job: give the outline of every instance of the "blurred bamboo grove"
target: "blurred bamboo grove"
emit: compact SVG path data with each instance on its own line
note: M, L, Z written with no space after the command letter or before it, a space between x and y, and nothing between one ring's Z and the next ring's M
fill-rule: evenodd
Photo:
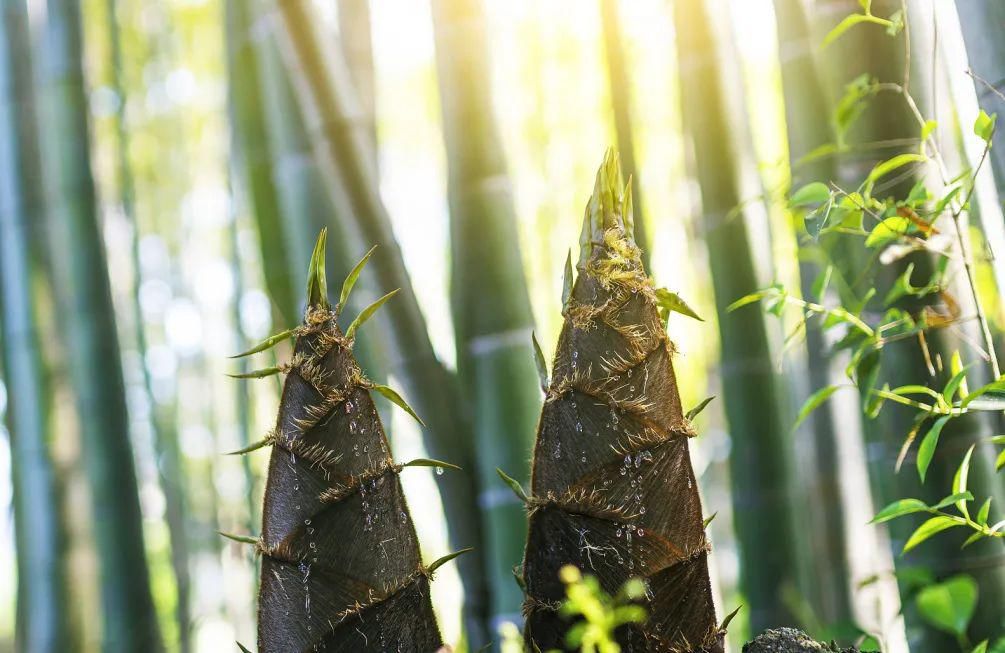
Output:
M471 652L498 638L500 625L520 622L524 593L516 581L527 541L527 510L494 471L499 467L526 488L542 401L532 333L550 362L564 320L563 271L575 248L597 165L608 145L617 147L632 196L634 235L647 273L691 307L668 316L680 400L699 435L688 442L712 546L709 568L719 619L742 603L727 636L731 651L765 628L791 624L817 637L892 651L1005 651L1005 435L999 352L1005 351L1005 132L994 122L1005 106L1005 3L997 0L582 0L0 0L0 429L0 651L226 651L255 641L260 560L252 543L259 535L269 454L228 455L268 438L281 401L278 378L228 379L280 366L295 353L288 341L244 359L229 357L302 321L316 234L327 229L327 279L333 290L376 245L344 308L349 319L390 290L401 290L361 328L352 352L370 381L398 389L424 426L376 392L373 398L396 461L436 458L464 471L418 466L400 475L424 561L475 548L439 570L429 590L444 642Z

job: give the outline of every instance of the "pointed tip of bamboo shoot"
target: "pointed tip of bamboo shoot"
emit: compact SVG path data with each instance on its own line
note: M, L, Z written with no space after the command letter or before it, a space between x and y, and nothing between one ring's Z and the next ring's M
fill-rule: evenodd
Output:
M579 265L584 265L590 254L593 243L603 241L605 232L613 228L620 228L624 233L627 240L634 244L634 227L632 215L632 200L630 186L626 186L622 172L617 151L613 148L608 148L596 175L594 189L586 207L583 230L580 241L581 247Z
M312 255L309 268L307 287L307 308L316 307L326 309L331 308L327 296L327 283L325 267L325 256L327 233L327 227L322 227L316 242Z

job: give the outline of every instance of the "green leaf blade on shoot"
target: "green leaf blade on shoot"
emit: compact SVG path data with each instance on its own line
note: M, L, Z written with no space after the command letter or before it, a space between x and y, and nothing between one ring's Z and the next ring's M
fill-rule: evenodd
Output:
M956 492L944 498L934 505L930 506L930 510L939 510L953 504L965 501L970 501L974 500L973 494L968 491Z
M815 392L806 400L801 408L793 425L793 429L797 428L810 414L831 397L841 386L831 385L823 388Z
M878 164L871 170L867 178L866 183L869 187L888 174L906 165L913 163L925 162L928 160L926 156L916 153L902 153Z
M976 645L973 649L971 649L970 653L987 653L989 641L985 640Z
M402 464L402 467L423 467L446 468L458 471L462 471L461 467L457 465L436 459L422 458L418 458Z
M703 529L707 529L711 522L715 519L717 515L717 511L711 515L703 520Z
M474 547L467 547L443 556L426 566L426 571L428 574L432 574L439 568L448 562L466 553L473 551Z
M724 618L719 627L719 631L726 631L729 625L734 618L739 612L743 606L740 605L731 612Z
M322 227L310 260L307 285L307 306L328 309L330 305L327 296L327 283L325 265L327 227Z
M990 508L993 497L987 497L978 512L975 521L982 526L986 525L990 514Z
M376 244L369 250L351 270L344 281L340 293L338 308L339 312L343 309L360 274L363 269L374 252L377 248Z
M244 448L227 453L226 455L243 455L265 447L271 445L273 441L272 437L266 437L258 441L250 444Z
M393 389L385 385L374 383L369 387L386 398L413 417L421 426L426 427L424 422L404 399Z
M902 554L905 554L913 549L937 533L962 525L961 523L949 517L940 515L930 518L918 527L908 539L903 548Z
M929 508L927 504L919 499L910 498L906 498L892 502L880 511L869 523L874 524L883 523L904 515L927 511Z
M917 458L917 468L921 482L924 483L927 471L933 457L943 428L950 418L948 415L938 418L926 434L923 439L919 447Z
M346 340L353 341L357 330L372 317L375 312L385 303L400 291L400 289L396 289L381 297L362 310L359 314L346 330L345 334Z
M567 253L567 257L564 268L563 276L562 299L562 303L563 309L567 306L573 290L573 271L571 259L571 248Z
M979 531L975 531L972 535L967 538L961 546L961 550L976 542L982 539L987 536L983 532Z
M532 331L532 342L533 346L535 363L542 391L547 394L550 384L549 375L546 361L535 332Z
M655 291L658 306L672 312L676 312L699 321L704 321L679 295L661 287Z
M508 475L499 468L496 468L496 472L500 477L514 493L524 504L530 504L530 499L520 483L515 479Z
M693 421L707 406L710 402L717 397L714 395L704 399L688 411L685 416L688 421Z
M244 544L258 545L260 541L260 538L244 535L229 533L217 530L218 534L232 541Z
M1005 450L1002 450L999 454L996 460L995 464L995 468L996 472L1000 472L1005 466Z
M771 290L759 290L740 298L727 306L726 312L732 312L750 304L755 303L765 298Z
M228 357L234 359L244 357L270 349L277 344L294 336L296 333L296 329L289 329L269 337L259 343L248 350L238 354Z
M235 379L258 379L273 376L282 372L282 368L278 367L271 367L244 373L231 374L229 373L225 375Z
M236 642L239 648L242 652L243 653L251 653L244 645L239 642Z

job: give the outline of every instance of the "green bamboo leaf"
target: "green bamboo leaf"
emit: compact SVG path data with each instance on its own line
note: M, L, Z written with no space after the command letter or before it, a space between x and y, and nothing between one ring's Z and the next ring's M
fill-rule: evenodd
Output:
M474 550L474 547L468 547L446 555L436 560L427 566L426 569L427 573L432 574L433 572L444 564L454 559L463 554Z
M892 502L880 511L869 523L883 523L890 520L904 515L927 511L929 508L927 504L920 500L912 498L906 498Z
M831 196L831 190L827 185L821 182L813 182L803 186L791 195L789 202L791 206L804 207L823 203L828 201Z
M532 341L534 352L534 358L537 370L542 391L547 394L550 384L546 361L535 333L532 331Z
M717 511L711 515L703 520L703 529L706 529L715 518L717 515Z
M381 297L362 310L356 318L350 325L346 331L345 336L347 340L352 341L358 328L371 318L374 313L388 300L400 291L400 289L396 289Z
M993 497L988 497L982 505L978 512L976 519L976 522L981 525L986 525L989 517L990 507Z
M867 185L873 184L884 176L908 164L927 161L927 157L921 154L915 153L902 153L878 164L872 169L868 176L866 181Z
M970 364L955 371L954 375L946 385L943 391L942 395L946 402L952 402L958 390L963 397L967 394L966 381L966 373L974 364ZM958 362L958 352L955 352L953 359Z
M327 283L325 265L327 227L322 227L315 245L310 262L307 286L307 306L319 306L327 310L330 306L327 296Z
M961 549L965 548L970 545L978 541L984 537L986 537L984 533L980 531L977 531L967 538L961 546Z
M934 535L945 530L962 525L948 516L935 516L925 521L922 525L917 528L907 541L903 549L902 554L906 553L922 543Z
M1005 468L1005 450L1002 450L999 454L996 460L995 467L997 472L1001 471L1004 466Z
M964 457L954 477L953 484L953 492L956 494L967 493L967 488L971 458L976 445L971 445ZM965 517L969 518L969 514L966 505L965 501L961 500L956 503L958 509Z
M989 640L985 640L981 642L970 651L970 653L987 653L988 641Z
M457 465L434 459L422 458L417 458L403 464L402 467L424 467L447 468L459 471L463 471L461 467Z
M1005 392L1005 376L981 387L968 394L961 400L961 408L968 408L973 402L978 400L987 395L992 395L990 400L984 400L990 405L994 405L1003 399L995 394ZM988 409L994 410L994 407Z
M251 653L244 645L239 642L235 642L243 653Z
M912 224L908 218L900 216L891 216L883 220L872 229L865 242L866 247L877 247L897 239L901 236L907 233Z
M256 545L260 542L260 538L244 535L234 534L221 531L217 531L219 535L236 542L246 544Z
M281 373L282 369L279 367L271 367L243 373L231 374L226 374L227 377L238 379L257 379L272 376Z
M938 510L962 501L974 501L974 496L968 490L963 492L957 492L946 497L930 507L933 510Z
M571 248L567 254L567 258L565 263L563 275L562 304L564 308L567 305L572 293L573 287L573 270L571 260Z
M375 244L360 260L349 273L343 283L340 295L338 307L340 311L344 307L349 296L362 270L377 247Z
M224 455L243 455L272 444L272 437L266 437L241 449L230 452Z
M500 477L511 489L524 504L529 504L530 499L519 482L515 479L509 476L499 468L496 468L497 473Z
M769 290L760 290L749 294L733 302L726 308L726 312L732 312L742 307L759 301L768 295Z
M657 303L660 307L672 312L676 312L700 321L704 321L686 302L675 293L671 292L664 288L660 288L655 291Z
M692 421L696 416L700 414L709 403L717 397L713 395L708 397L704 399L700 402L694 407L687 412L685 416L688 421Z
M376 391L409 414L422 426L426 426L424 422L400 395L396 391L385 385L373 383L370 388Z
M733 619L738 613L743 606L740 605L725 617L719 627L719 631L725 631Z
M960 574L937 584L922 588L916 597L915 602L919 613L929 624L942 631L961 637L965 635L977 604L978 589L976 580L968 575Z
M244 352L228 357L233 359L247 356L267 350L279 343L294 336L296 331L295 329L289 329L269 337L248 350Z
M825 402L841 386L831 385L823 388L814 393L805 401L798 414L792 429L797 428L809 415L812 412Z
M917 458L917 468L921 482L924 483L925 477L935 451L942 429L951 417L949 415L938 418L926 434L919 447Z
M997 114L988 115L985 111L981 110L975 121L973 129L974 133L986 143L990 142L995 129Z

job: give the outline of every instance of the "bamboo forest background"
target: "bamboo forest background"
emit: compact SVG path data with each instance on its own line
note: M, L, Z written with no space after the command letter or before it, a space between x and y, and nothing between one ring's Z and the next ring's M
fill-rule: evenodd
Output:
M705 320L669 317L684 408L716 395L698 417L690 452L711 525L713 585L720 617L743 603L729 634L733 648L766 626L795 625L822 639L873 635L890 651L956 650L1005 633L1005 555L999 538L959 551L964 538L950 533L899 556L916 522L869 522L894 499L950 495L952 477L969 442L1002 444L1000 413L947 427L923 494L914 478L915 454L895 473L911 417L864 418L857 392L812 393L843 380L848 352L830 355L834 334L790 311L781 320L752 306L728 311L730 304L765 287L814 302L833 274L886 266L900 295L922 295L898 267L847 249L823 266L805 206L836 203L882 161L937 141L950 178L974 181L962 229L972 245L974 287L992 340L1003 350L1005 265L1005 142L991 115L1005 107L1005 4L991 0L553 0L282 0L0 0L0 246L5 352L0 407L18 426L0 440L0 650L97 650L111 637L127 650L220 651L254 639L258 564L252 549L217 533L258 534L267 454L229 455L269 433L280 395L276 379L235 380L227 376L277 364L289 349L245 359L227 358L299 320L314 238L326 226L333 288L366 251L378 245L352 299L354 313L391 289L403 289L364 330L355 353L372 378L399 389L428 425L423 429L389 402L378 404L398 460L428 457L459 463L464 472L418 467L401 475L426 560L468 545L478 550L439 570L431 590L446 642L483 642L501 622L520 620L521 592L510 571L524 555L526 512L495 474L498 466L526 484L540 398L531 331L550 361L562 322L563 271L605 148L617 146L634 195L636 232L655 282L679 294ZM948 329L961 345L932 345L939 373L958 350L978 387L989 361L977 322L964 320ZM912 383L942 385L916 343L886 360ZM971 473L985 498L1005 494L993 449L972 453L991 474ZM926 587L942 587L955 598L948 624L917 596ZM920 127L900 97L881 96L878 84L909 86L924 121ZM907 198L917 166L895 171L881 193ZM834 40L833 28L852 13L863 18ZM1005 503L992 503L983 525L1000 521ZM811 394L821 406L809 416L799 411Z

